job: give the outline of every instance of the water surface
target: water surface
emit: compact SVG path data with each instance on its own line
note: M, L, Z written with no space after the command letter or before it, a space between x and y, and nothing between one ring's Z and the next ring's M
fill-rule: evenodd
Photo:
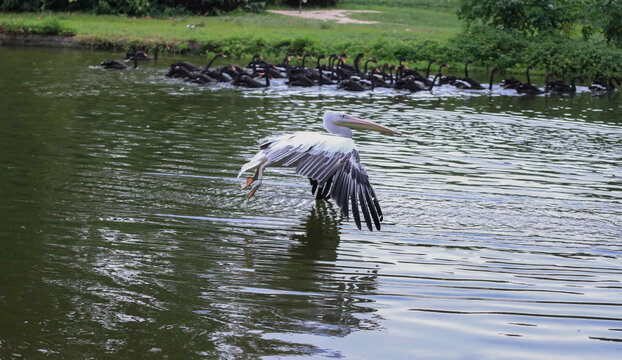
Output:
M301 358L392 359L473 359L618 358L622 352L622 102L619 94L594 98L583 87L575 96L518 96L495 87L492 92L457 92L446 87L420 94L382 90L352 95L325 86L322 90L289 88L279 80L269 89L236 89L228 85L198 86L164 76L168 64L182 58L166 58L155 64L141 64L137 70L105 71L95 65L118 54L64 50L2 47L0 55L0 358L167 358L278 359ZM247 203L236 172L257 150L256 140L270 134L301 130L322 131L320 117L325 109L341 110L391 127L405 134L401 138L357 131L354 137L385 214L382 232L359 231L351 220L342 219L334 203L313 200L307 180L286 169L270 169L258 194Z

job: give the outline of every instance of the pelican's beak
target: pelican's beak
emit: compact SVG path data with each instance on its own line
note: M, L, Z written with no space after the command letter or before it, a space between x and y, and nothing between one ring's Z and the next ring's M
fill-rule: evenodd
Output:
M368 121L360 119L354 117L349 115L345 115L345 118L338 119L338 125L348 127L352 129L365 130L371 130L380 132L385 133L397 135L402 135L402 133L393 130L378 124Z

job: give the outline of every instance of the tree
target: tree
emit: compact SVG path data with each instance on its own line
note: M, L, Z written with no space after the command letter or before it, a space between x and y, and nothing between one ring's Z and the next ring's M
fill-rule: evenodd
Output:
M622 47L622 0L597 0L592 2L589 11L589 24L586 25L586 30L584 34L591 32L595 29L600 30L609 44Z
M563 31L568 33L572 25L578 21L582 10L586 5L585 0L458 0L458 17L465 20L468 24L478 21L492 26L513 29L533 34L537 32L554 31Z

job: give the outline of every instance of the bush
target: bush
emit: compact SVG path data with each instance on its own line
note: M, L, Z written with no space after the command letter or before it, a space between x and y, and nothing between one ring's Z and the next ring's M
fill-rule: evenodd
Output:
M622 1L616 0L598 0L592 2L589 11L588 19L591 21L587 24L589 33L596 28L601 30L607 42L622 48ZM586 34L584 31L584 37Z
M576 23L585 7L585 2L581 0L459 0L458 17L465 20L470 24L480 20L484 24L489 24L494 27L500 26L506 29L512 29L532 33L555 30L564 30L567 34L572 24Z
M91 12L99 14L125 14L133 16L170 16L185 13L217 15L224 11L230 11L240 8L248 11L259 12L265 8L265 0L0 0L0 10L4 11L21 12L52 11L78 11Z
M71 36L75 35L75 31L62 25L60 21L56 17L48 16L42 23L30 25L19 22L15 23L6 23L0 24L0 33L4 33L12 35L50 35Z
M541 72L552 71L558 76L583 75L589 78L596 76L598 72L603 75L611 75L622 70L622 50L609 47L605 41L583 41L569 38L563 35L550 33L540 34L532 38L525 38L519 31L494 28L483 26L474 26L468 31L457 36L449 41L445 50L444 58L460 63L473 59L489 67L499 66L503 69L509 69L520 71L532 64Z

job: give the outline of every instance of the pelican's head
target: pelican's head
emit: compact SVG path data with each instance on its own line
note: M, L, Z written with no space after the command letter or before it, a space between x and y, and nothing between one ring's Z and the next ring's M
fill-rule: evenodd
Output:
M323 118L323 124L325 129L330 133L345 137L352 138L352 133L351 129L370 130L397 135L402 135L401 133L375 123L353 117L344 113L331 111L326 111Z

